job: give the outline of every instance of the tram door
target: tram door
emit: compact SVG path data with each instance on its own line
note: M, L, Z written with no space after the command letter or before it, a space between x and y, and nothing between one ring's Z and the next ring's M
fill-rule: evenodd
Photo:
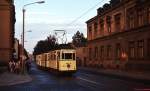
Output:
M45 63L45 67L47 67L47 54L43 55L46 57L44 57Z

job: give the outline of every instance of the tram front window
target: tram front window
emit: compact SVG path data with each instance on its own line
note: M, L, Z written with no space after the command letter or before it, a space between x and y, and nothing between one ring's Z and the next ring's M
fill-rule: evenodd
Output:
M73 59L74 61L75 58L74 53L62 53L62 59Z
M65 59L72 59L72 53L65 53Z

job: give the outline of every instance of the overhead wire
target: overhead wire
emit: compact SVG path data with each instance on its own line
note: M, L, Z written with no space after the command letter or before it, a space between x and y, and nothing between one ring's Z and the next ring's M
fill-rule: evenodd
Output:
M86 11L78 17L69 23L67 24L67 28L68 27L74 23L87 14L94 9L103 2L106 0L101 0L101 1L97 3ZM65 32L67 31L65 30L64 30Z
M105 1L106 0L101 0L101 1L97 3L86 11L78 17L69 23L67 24L66 28L67 30L67 27L69 27L74 23L87 14L94 9L99 5ZM76 26L75 24L74 26ZM66 32L66 30L64 31Z
M106 0L102 0L96 4L92 7L90 8L85 12L78 17L68 24L67 23L68 26L72 24L77 21L85 15L87 14L92 10L96 8L94 7L96 7L101 3Z

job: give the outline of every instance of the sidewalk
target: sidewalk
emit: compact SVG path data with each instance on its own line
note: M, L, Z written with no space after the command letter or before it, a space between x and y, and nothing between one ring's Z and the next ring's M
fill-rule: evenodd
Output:
M19 84L28 82L32 81L32 79L28 74L24 75L16 74L8 72L4 72L3 74L0 74L0 86L6 86Z
M105 69L91 68L83 67L79 67L79 69L84 71L91 72L97 74L109 76L113 76L114 77L128 80L132 80L144 83L146 83L150 84L150 72L141 72L131 71L117 70Z

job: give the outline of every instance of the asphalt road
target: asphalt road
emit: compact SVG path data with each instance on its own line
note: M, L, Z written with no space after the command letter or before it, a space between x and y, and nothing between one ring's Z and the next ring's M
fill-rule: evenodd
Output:
M86 72L80 70L72 76L57 76L53 74L49 73L51 72L44 71L37 69L35 65L34 64L29 74L33 79L33 81L32 82L16 85L10 86L6 86L0 87L0 91L150 91L150 85L126 80L103 76Z

